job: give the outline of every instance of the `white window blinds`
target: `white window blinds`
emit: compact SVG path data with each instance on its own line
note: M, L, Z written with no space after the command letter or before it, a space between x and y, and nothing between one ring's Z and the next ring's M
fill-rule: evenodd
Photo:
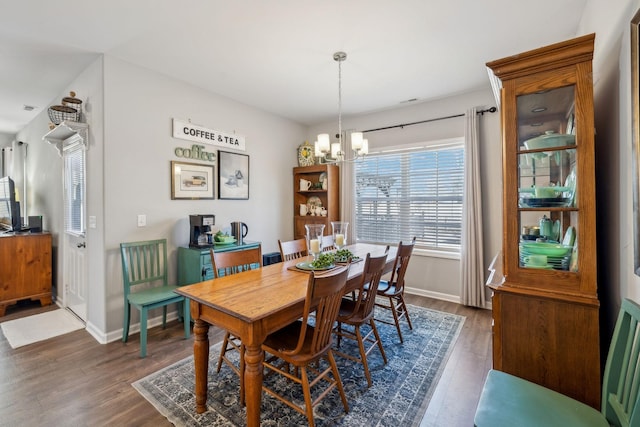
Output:
M417 237L416 245L427 249L442 250L449 252L460 250L464 169L464 150L461 140L457 143L430 147L421 147L403 151L373 154L355 164L356 188L356 241L394 244L400 241L409 241L413 236Z
M65 212L64 216L65 230L67 233L80 236L84 234L86 230L85 225L85 151L82 144L72 144L63 148L64 170L64 202Z

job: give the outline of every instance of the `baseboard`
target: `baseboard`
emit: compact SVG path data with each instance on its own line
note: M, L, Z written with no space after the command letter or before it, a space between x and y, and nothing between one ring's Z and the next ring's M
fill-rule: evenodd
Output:
M109 332L106 336L103 334L99 337L92 333L93 336L101 343L105 344L111 342L117 341L122 339L123 328L119 329L111 332ZM162 325L162 314L153 318L148 319L147 329L157 326ZM136 333L140 331L140 322L136 323L131 323L129 330L129 335ZM178 319L178 312L176 311L167 313L167 322L172 321Z
M459 295L441 293L417 288L405 287L405 293L409 294L427 297L450 302L458 304L461 304L460 297ZM492 304L490 300L485 302L485 306L482 308L490 310L492 309Z

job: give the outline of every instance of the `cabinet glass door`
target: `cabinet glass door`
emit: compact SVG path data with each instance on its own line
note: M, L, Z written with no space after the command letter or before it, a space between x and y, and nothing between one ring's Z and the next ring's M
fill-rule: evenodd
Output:
M519 267L529 269L577 271L578 258L576 241L579 237L577 199L579 195L577 189L576 162L577 158L574 105L575 97L575 86L571 85L517 96L517 112L518 222L520 232L518 245L519 251Z

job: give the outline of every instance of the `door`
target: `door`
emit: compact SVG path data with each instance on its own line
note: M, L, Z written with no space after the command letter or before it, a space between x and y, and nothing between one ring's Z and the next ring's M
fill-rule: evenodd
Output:
M63 162L64 166L63 177L64 185L63 192L64 218L63 259L63 305L72 311L85 322L87 318L87 301L88 277L87 272L88 258L86 254L86 204L85 141L77 134L65 140L63 147Z

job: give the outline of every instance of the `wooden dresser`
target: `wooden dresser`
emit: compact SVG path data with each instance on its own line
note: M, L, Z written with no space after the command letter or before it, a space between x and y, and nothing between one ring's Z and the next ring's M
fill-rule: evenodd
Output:
M0 316L4 316L6 307L25 299L40 300L41 305L50 305L52 301L52 238L50 233L35 233L33 234L16 234L0 235Z

